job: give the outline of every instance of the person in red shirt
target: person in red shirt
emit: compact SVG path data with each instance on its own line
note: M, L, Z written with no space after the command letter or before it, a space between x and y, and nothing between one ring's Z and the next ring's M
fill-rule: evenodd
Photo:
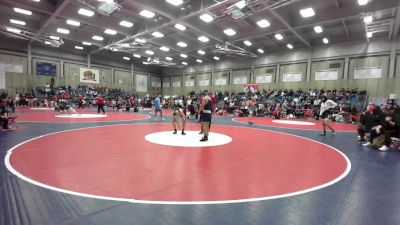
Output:
M84 108L84 104L82 103L84 103L84 99L82 95L80 94L79 93L78 107L78 109L81 108L83 109Z
M105 102L104 98L100 95L99 94L96 98L96 103L98 107L98 113L100 113L100 110L104 112L102 113L105 114L104 106Z

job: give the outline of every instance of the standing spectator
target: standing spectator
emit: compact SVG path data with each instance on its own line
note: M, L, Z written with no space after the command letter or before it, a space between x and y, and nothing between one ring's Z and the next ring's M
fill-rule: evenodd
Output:
M96 103L98 107L98 113L100 113L100 111L103 111L103 114L105 114L104 106L105 102L105 99L100 95L99 94L96 98Z
M157 96L154 101L155 117L154 119L156 120L157 118L157 112L161 113L160 114L161 120L166 120L163 118L160 99L161 96Z

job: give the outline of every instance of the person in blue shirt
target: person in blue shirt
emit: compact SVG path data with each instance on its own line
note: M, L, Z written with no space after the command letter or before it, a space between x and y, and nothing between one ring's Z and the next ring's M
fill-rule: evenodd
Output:
M163 117L162 113L162 109L160 100L161 96L157 96L154 101L155 117L155 121L157 118L157 114L159 111L161 119L162 120L166 120Z

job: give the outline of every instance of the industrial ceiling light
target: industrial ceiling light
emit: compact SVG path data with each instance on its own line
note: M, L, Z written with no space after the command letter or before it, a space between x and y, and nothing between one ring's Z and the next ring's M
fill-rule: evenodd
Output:
M372 32L367 32L367 34L366 34L368 38L370 38L374 35L373 34Z
M197 53L201 55L205 55L205 51L202 50L198 50Z
M131 59L128 57L123 57L123 59L129 61Z
M75 49L82 50L83 50L83 47L81 46L75 46Z
M144 17L149 18L151 18L155 16L155 13L151 11L147 10L142 10L139 14Z
M186 66L187 65L189 64L186 62L182 62L182 64Z
M121 26L128 27L129 28L133 26L133 23L132 23L128 21L123 20L118 24Z
M251 46L252 44L250 41L246 40L243 42L246 46Z
M10 19L10 23L11 23L24 26L25 24L26 26L26 22L19 20L14 19Z
M262 49L258 49L257 51L262 54L264 53L264 50Z
M66 19L66 23L70 25L78 27L79 25L80 27L80 22L78 21L68 19L67 21Z
M244 9L242 8L246 7L246 3L245 0L242 0L238 2L234 4L234 5L240 9Z
M360 6L368 4L368 0L358 0L358 3Z
M265 28L270 26L270 22L268 20L264 19L257 21L257 25L262 28Z
M107 29L103 32L110 35L116 35L117 33L117 31L111 29Z
M81 7L78 11L78 15L79 14L86 16L91 17L95 14L94 13L93 11L82 8Z
M20 34L21 32L22 31L16 28L8 27L6 28L8 32L10 32Z
M60 33L64 34L68 34L71 32L67 29L61 28L57 28L57 32Z
M145 53L149 55L154 55L154 52L150 50L146 50Z
M226 29L223 31L226 35L231 36L235 35L236 33L236 31L230 28L229 28L227 29Z
M167 57L164 58L168 61L172 61L174 59L172 58L167 56Z
M328 44L329 42L328 38L323 38L323 42L324 44Z
M293 49L293 45L291 44L287 44L287 48L292 49Z
M196 59L196 62L200 63L204 62L200 59Z
M159 50L165 51L166 52L170 50L168 47L163 46L159 48L161 49Z
M363 18L364 23L371 23L373 20L373 16L372 15L368 15Z
M217 61L221 59L220 58L216 56L214 56L213 59Z
M175 28L182 31L186 30L186 27L184 25L177 23L179 24L175 24Z
M183 2L183 0L166 0L166 2L175 6L178 6L182 4Z
M280 34L275 34L275 38L278 40L283 40L283 36Z
M32 15L32 12L28 10L23 9L15 7L14 10L15 12L26 15Z
M137 58L141 58L141 56L137 54L133 54L133 57Z
M198 37L198 40L202 42L208 42L209 40L209 38L205 36L202 36Z
M179 42L176 44L180 47L187 47L187 44L184 42Z
M323 28L320 26L315 26L314 29L315 32L318 33L322 33L323 32Z
M202 20L207 23L208 23L214 20L213 16L212 16L209 14L205 13L201 15L200 18Z
M305 18L311 17L315 15L315 10L314 12L313 8L309 7L310 8L301 9L300 12L301 16Z
M152 33L152 36L159 38L165 37L163 36L165 35L160 32L156 31Z
M185 58L189 57L185 54L180 54L180 57Z
M89 46L93 45L89 42L82 42L83 45Z
M104 38L100 36L94 35L92 38L93 40L102 41Z
M147 42L146 39L136 38L135 37L135 42L142 43L146 43Z
M50 39L55 40L60 40L60 37L54 36L49 36Z

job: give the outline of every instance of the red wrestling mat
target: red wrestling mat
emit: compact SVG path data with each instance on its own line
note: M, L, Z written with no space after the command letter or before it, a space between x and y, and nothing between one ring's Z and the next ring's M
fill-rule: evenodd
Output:
M178 204L225 203L261 200L286 197L304 193L331 185L345 177L350 170L350 162L344 154L331 147L309 139L277 132L251 128L217 125L213 125L209 141L213 141L213 137L221 135L232 139L229 143L210 147L175 147L146 141L149 135L162 133L165 137L158 136L159 142L167 141L169 137L186 139L191 138L189 134L185 136L179 134L173 135L169 124L130 124L78 129L41 136L15 147L8 152L5 161L8 169L19 177L34 184L57 191L81 196L134 202ZM189 123L187 130L192 130L197 136L198 126ZM197 138L194 144L200 143Z
M22 107L18 107L17 106L16 111L54 111L54 108L38 107L32 107L20 106ZM80 109L74 108L78 111L97 111L97 108L93 107L88 107L86 108ZM105 109L107 109L106 106ZM108 109L110 109L109 107Z
M133 113L115 112L106 112L106 117L94 118L86 118L88 117L98 115L97 113L93 112L86 112L80 116L68 117L66 114L65 117L56 117L55 111L49 111L47 112L38 112L20 113L16 113L18 122L46 122L55 123L88 122L104 122L125 121L142 120L150 118L150 116L142 114Z
M275 119L263 117L254 117L253 120L254 124L257 125L270 127L287 128L293 129L310 130L317 130L322 131L322 121L318 120L309 120L287 119ZM353 124L340 123L336 122L327 122L331 127L337 131L350 132L356 132L357 126ZM248 124L248 117L238 117L238 118L231 119L236 122Z

